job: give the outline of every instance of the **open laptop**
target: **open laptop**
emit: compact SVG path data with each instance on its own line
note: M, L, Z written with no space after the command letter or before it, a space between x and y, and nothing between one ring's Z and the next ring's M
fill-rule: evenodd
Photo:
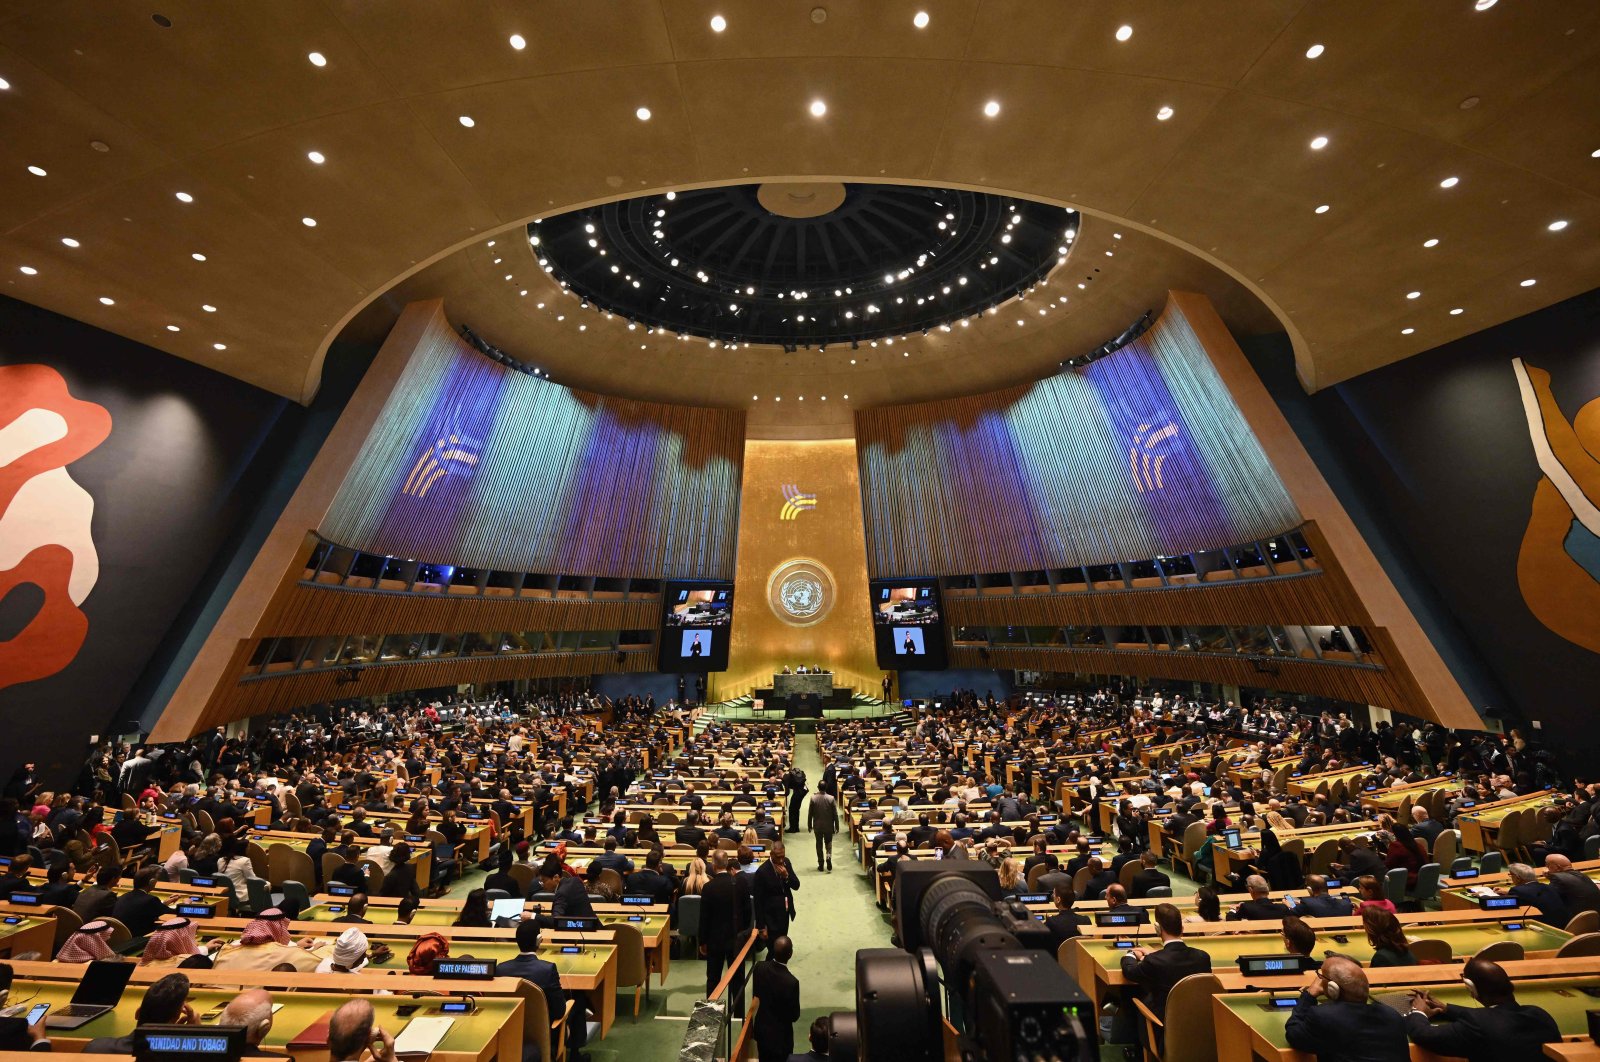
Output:
M95 961L89 964L69 1004L50 1013L45 1020L48 1029L75 1029L112 1010L120 1000L136 964L131 962Z

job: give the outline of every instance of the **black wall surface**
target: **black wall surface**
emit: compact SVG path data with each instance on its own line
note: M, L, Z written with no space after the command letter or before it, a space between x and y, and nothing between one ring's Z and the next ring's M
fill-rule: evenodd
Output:
M225 545L242 550L242 531L260 516L263 491L283 472L285 447L307 420L307 411L277 396L123 338L13 300L0 298L0 364L44 364L62 374L73 397L104 406L113 419L109 438L67 468L70 476L94 498L92 529L100 564L100 577L82 607L89 620L88 636L75 660L56 675L0 690L0 715L7 739L0 742L0 778L23 761L37 762L41 779L52 786L75 779L92 735L104 735L135 688L160 657L171 667L183 632L174 632L175 621L201 617L196 594L226 566ZM0 609L27 607L15 594ZM16 623L0 622L0 633L14 631Z
M1517 560L1539 474L1511 363L1515 356L1551 373L1553 391L1569 421L1583 405L1600 395L1600 292L1589 293L1342 383L1310 397L1283 381L1286 354L1268 358L1260 342L1248 347L1275 397L1480 711L1489 708L1513 725L1539 723L1535 735L1582 777L1595 777L1600 766L1600 728L1592 722L1600 701L1600 656L1551 633L1529 610L1517 582Z

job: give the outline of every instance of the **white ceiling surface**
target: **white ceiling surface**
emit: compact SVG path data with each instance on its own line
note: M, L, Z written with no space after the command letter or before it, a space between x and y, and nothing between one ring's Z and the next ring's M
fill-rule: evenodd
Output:
M326 344L372 299L416 272L390 299L441 294L453 316L569 383L618 393L752 408L752 425L801 435L849 420L844 411L798 419L768 395L879 403L1011 383L1110 337L1169 286L1208 291L1233 324L1265 326L1240 283L1282 319L1306 385L1319 388L1600 285L1600 5L1584 0L1425 3L1144 0L1079 4L1033 0L727 0L585 0L443 4L436 0L101 3L15 0L0 17L0 105L0 291L302 400L315 393ZM1081 243L1051 283L1070 303L1019 329L1013 308L968 331L906 340L891 368L887 358L713 350L701 340L638 350L638 334L590 312L559 323L531 308L543 278L519 233L528 219L607 199L693 185L813 177L952 185L1042 198L1086 211ZM1094 264L1103 272L1086 291L1074 284Z

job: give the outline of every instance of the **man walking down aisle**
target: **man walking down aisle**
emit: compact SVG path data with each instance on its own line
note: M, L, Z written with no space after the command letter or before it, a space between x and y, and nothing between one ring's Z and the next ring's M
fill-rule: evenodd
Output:
M809 800L807 810L807 824L814 836L819 871L832 871L832 846L834 837L838 831L839 819L837 803L834 797L825 790L820 782Z

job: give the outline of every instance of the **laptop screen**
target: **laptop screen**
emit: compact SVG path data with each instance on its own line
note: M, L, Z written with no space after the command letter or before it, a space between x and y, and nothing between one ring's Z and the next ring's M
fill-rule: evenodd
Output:
M497 898L493 903L491 911L491 918L495 920L503 918L520 918L523 912L524 902L521 897Z
M130 962L104 961L93 961L88 966L77 989L74 993L71 1002L75 1004L113 1006L118 1003L136 965Z

